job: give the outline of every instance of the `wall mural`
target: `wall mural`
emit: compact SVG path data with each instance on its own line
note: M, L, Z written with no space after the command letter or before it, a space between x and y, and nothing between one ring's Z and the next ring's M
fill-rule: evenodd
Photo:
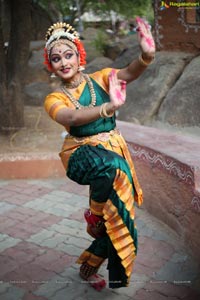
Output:
M197 22L196 24L194 23L195 24L187 23L187 20L186 13L185 9L183 9L179 8L178 11L180 14L180 18L179 16L178 20L185 28L185 32L187 32L188 33L190 29L193 29L197 34L198 30L200 30L200 23L198 24Z
M136 145L131 143L131 145L129 145L129 150L133 158L135 157L136 158L151 164L158 168L162 169L173 175L177 177L186 184L191 186L193 188L195 187L195 183L194 176L195 168L182 163L176 160L161 153L153 151L153 150ZM200 213L200 196L194 194L192 199L191 201L191 205L194 211L198 213Z
M161 33L163 26L160 24L162 19L161 3L163 3L163 1L156 0L154 3L154 11L155 19L154 24L155 36L155 40L157 47L157 48L161 50L163 47L162 41L163 37L163 36ZM187 33L190 31L188 30L193 30L197 33L200 29L200 23L193 23L195 24L189 23L187 22L186 9L187 8L177 8L177 10L180 15L178 18L178 22L182 24L185 28L185 32ZM168 7L169 9L171 8L169 7Z

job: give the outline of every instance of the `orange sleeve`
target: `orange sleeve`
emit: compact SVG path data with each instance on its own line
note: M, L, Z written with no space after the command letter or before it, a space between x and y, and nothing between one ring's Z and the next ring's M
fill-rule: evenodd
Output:
M44 104L45 109L50 116L51 118L55 120L57 114L59 110L60 110L63 108L68 108L71 106L67 98L61 93L52 93L46 96Z
M112 68L105 68L92 74L89 75L105 90L108 94L109 92L109 75L112 70ZM115 69L117 73L119 70L119 69Z

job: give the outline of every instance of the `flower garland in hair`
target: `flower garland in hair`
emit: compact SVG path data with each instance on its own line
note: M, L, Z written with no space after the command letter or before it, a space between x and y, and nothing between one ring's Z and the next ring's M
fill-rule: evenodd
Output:
M53 70L51 64L49 60L47 49L45 46L44 51L44 55L43 53L44 59L44 65L46 65L46 66L48 70L48 71L53 72Z
M80 60L80 66L84 66L86 63L86 52L83 45L81 41L77 39L76 39L73 41L77 48L78 54L79 52Z

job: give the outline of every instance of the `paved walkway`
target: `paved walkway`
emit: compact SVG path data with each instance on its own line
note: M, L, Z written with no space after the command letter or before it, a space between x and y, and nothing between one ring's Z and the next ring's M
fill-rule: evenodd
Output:
M65 178L64 179L40 180L16 180L0 181L0 300L96 300L100 299L119 300L196 300L200 299L200 295L197 290L200 280L198 267L184 248L178 236L168 227L150 215L143 209L136 209L137 219L137 225L139 232L139 252L137 257L131 282L129 287L115 290L105 289L101 292L96 291L78 277L78 266L75 262L80 253L89 245L91 238L85 233L85 223L83 217L83 212L88 202L88 188L84 186L79 186ZM107 277L106 263L101 269L100 273Z

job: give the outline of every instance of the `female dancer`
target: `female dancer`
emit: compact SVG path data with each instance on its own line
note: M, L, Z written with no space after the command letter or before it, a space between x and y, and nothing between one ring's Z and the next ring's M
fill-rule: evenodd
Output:
M49 70L61 78L60 87L45 98L45 108L51 118L66 128L67 134L60 154L67 176L78 183L84 185L90 185L89 209L85 213L85 218L87 222L87 231L94 239L91 245L82 253L77 261L80 265L80 276L89 283L97 290L101 290L106 284L105 280L98 274L98 270L104 260L108 258L109 288L115 288L127 286L130 280L134 261L137 251L137 231L134 220L134 200L141 206L142 200L142 193L127 146L122 136L116 127L115 116L115 111L125 104L126 90L126 84L136 79L154 59L155 51L155 44L148 23L142 19L136 18L138 37L141 53L138 58L130 63L127 67L120 69L105 68L92 74L83 73L86 58L86 54L77 32L67 23L57 23L51 26L46 34L45 61Z

